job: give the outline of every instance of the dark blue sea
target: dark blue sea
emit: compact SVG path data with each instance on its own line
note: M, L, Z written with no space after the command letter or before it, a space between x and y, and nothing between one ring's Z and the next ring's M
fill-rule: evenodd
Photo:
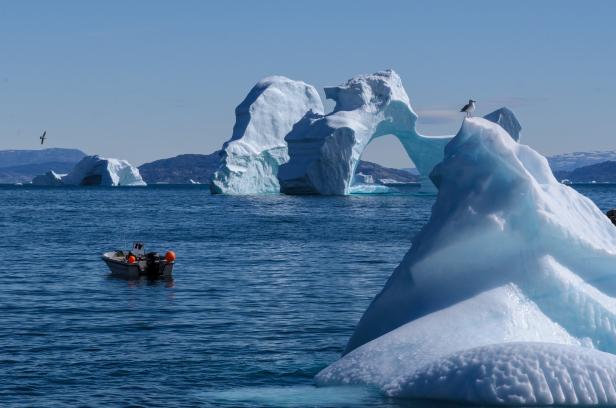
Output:
M339 357L359 318L411 245L411 239L428 219L434 198L415 195L415 187L403 187L396 195L361 195L345 197L292 197L280 195L248 197L212 196L204 186L157 186L142 188L44 188L3 186L0 195L0 407L111 406L176 407L418 407L426 404L385 398L373 390L353 388L314 388L312 376ZM175 250L177 257L173 280L124 280L110 277L100 253L129 246L133 240L144 240L148 250ZM575 187L605 210L616 206L616 186L589 185Z

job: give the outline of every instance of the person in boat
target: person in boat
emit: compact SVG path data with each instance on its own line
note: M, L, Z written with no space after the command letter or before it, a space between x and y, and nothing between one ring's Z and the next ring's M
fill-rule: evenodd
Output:
M130 263L133 263L139 260L138 256L132 253L132 251L129 251L127 255L126 253L125 260L126 262ZM132 258L132 262L131 261L131 256Z

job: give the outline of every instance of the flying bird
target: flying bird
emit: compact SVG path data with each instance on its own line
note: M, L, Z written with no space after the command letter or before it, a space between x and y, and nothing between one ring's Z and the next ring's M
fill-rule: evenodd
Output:
M41 145L43 145L45 140L46 140L46 131L44 131L42 135L39 137L41 141Z
M475 109L475 105L476 101L469 99L469 102L459 111L461 112L465 112L467 117L472 117L472 113Z

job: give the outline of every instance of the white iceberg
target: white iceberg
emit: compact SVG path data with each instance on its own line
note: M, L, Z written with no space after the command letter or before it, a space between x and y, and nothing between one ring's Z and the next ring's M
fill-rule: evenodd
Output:
M353 184L349 189L350 194L389 194L396 191L395 189L379 184Z
M454 136L442 136L430 137L419 134L416 130L417 115L413 110L400 78L392 69L369 75L360 75L351 79L344 85L325 89L326 97L336 102L333 112L323 115L311 113L302 119L286 137L290 157L289 162L280 167L278 175L282 192L288 194L306 194L345 195L350 193L355 169L364 150L373 139L390 134L398 138L409 157L415 165L419 173L422 193L435 193L436 189L429 179L429 175L435 165L442 160L445 146ZM488 119L501 124L517 139L521 128L511 110L504 108L490 114Z
M366 174L359 172L354 175L354 183L357 184L373 184L375 183L374 178L372 175Z
M518 144L500 126L481 118L465 119L459 134L446 146L444 160L434 168L431 177L438 187L438 196L428 223L415 238L411 248L364 314L348 344L344 356L317 375L316 382L321 385L346 384L367 384L376 386L391 396L438 399L483 404L533 405L616 404L616 358L610 354L616 351L616 229L592 201L555 180L545 158L527 146Z
M138 169L125 160L121 160L93 155L95 156L87 156L77 163L73 169L66 175L60 176L51 171L42 176L36 176L31 183L39 185L72 185L76 186L83 185L110 186L145 186L146 184L142 178Z
M214 174L210 185L213 193L236 194L278 193L280 189L277 177L278 167L288 160L287 145L284 139L294 125L308 112L323 113L322 102L315 88L305 83L280 76L271 76L262 80L255 85L243 101L236 109L236 121L231 139L223 145L219 169Z

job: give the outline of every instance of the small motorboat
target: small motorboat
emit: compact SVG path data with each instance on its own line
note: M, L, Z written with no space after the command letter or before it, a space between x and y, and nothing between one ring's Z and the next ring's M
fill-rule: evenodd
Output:
M111 271L112 275L129 278L137 278L141 276L146 276L151 278L166 277L170 277L172 273L175 260L175 253L172 251L167 251L165 255L161 256L155 252L145 253L144 244L140 242L134 242L131 250L126 252L121 250L117 251L107 252L101 256Z

